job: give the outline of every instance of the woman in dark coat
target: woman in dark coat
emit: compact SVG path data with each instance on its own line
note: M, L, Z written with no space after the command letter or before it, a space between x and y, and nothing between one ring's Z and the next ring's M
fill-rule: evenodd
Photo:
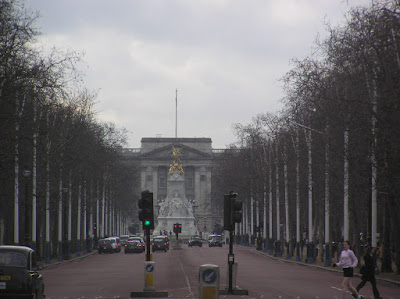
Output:
M365 266L361 267L362 280L358 286L357 285L356 289L358 292L367 282L369 280L372 286L374 297L375 299L380 298L381 298L378 290L376 286L375 269L375 267L373 259L373 255L375 252L376 248L374 247L370 247L367 249L367 253L364 257Z

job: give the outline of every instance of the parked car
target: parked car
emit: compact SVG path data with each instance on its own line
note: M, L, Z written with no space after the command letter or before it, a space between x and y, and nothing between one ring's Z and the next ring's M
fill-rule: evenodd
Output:
M121 250L121 245L119 237L110 237L106 238L106 239L110 240L111 244L111 245L113 252L120 252Z
M167 242L165 238L160 236L158 236L153 238L152 247L152 251L155 252L157 250L162 250L166 252L167 250Z
M208 241L209 247L222 247L222 236L220 235L210 235L208 239Z
M140 241L138 240L131 240L127 242L128 243L124 245L124 250L125 254L130 252L134 252L141 253L143 252L142 247L142 245Z
M135 240L140 241L140 242L142 245L142 251L145 251L146 247L145 243L143 239L144 238L138 237L129 237L128 241Z
M111 240L107 239L100 239L99 238L97 247L98 251L99 254L108 252L109 253L113 253L114 251L111 245Z
M198 235L193 235L195 236L191 236L188 242L188 245L189 247L196 246L202 247L203 242L202 238Z
M9 298L17 298L24 297L41 299L45 297L44 292L44 284L43 277L37 271L42 269L43 266L37 264L35 251L28 247L22 246L15 246L1 245L0 250L0 297L5 296Z

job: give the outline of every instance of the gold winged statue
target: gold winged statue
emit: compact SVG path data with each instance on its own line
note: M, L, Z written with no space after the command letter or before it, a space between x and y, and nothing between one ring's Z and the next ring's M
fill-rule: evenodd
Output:
M184 172L182 167L183 166L179 164L179 155L181 152L181 148L175 148L173 145L172 148L172 155L171 157L173 161L173 163L174 164L170 165L169 174L171 175L175 172L173 171L178 171L180 174L181 176Z

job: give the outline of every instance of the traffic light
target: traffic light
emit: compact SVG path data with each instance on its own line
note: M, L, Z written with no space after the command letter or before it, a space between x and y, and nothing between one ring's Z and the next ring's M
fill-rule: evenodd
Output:
M236 223L240 223L242 220L242 207L243 205L242 200L238 199L237 197L237 193L230 192L231 202L231 208L232 220L232 224Z
M176 224L173 224L173 232L176 233L181 233L182 231L182 224L178 223L174 223Z
M241 200L237 198L237 193L235 193L231 191L229 194L224 195L224 229L229 231L234 230L234 224L236 223L240 223L242 220L242 202Z
M228 231L232 230L231 211L231 202L229 194L225 194L227 195L224 195L224 230L228 230Z
M97 226L95 222L93 225L93 234L95 238L97 235Z
M154 229L154 220L153 199L153 193L152 193L147 190L141 193L141 198L138 203L138 206L140 210L139 213L139 220L142 221L143 229Z

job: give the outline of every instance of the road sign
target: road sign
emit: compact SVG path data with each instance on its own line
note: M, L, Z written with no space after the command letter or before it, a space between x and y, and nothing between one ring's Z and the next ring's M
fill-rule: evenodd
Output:
M207 269L202 273L202 277L203 281L204 282L208 284L212 284L216 281L217 277L217 272L213 269Z
M199 292L200 298L206 299L217 298L219 297L219 266L210 264L200 265L199 276L200 284L199 288Z
M152 273L154 270L154 265L152 264L147 264L145 268L147 273Z

